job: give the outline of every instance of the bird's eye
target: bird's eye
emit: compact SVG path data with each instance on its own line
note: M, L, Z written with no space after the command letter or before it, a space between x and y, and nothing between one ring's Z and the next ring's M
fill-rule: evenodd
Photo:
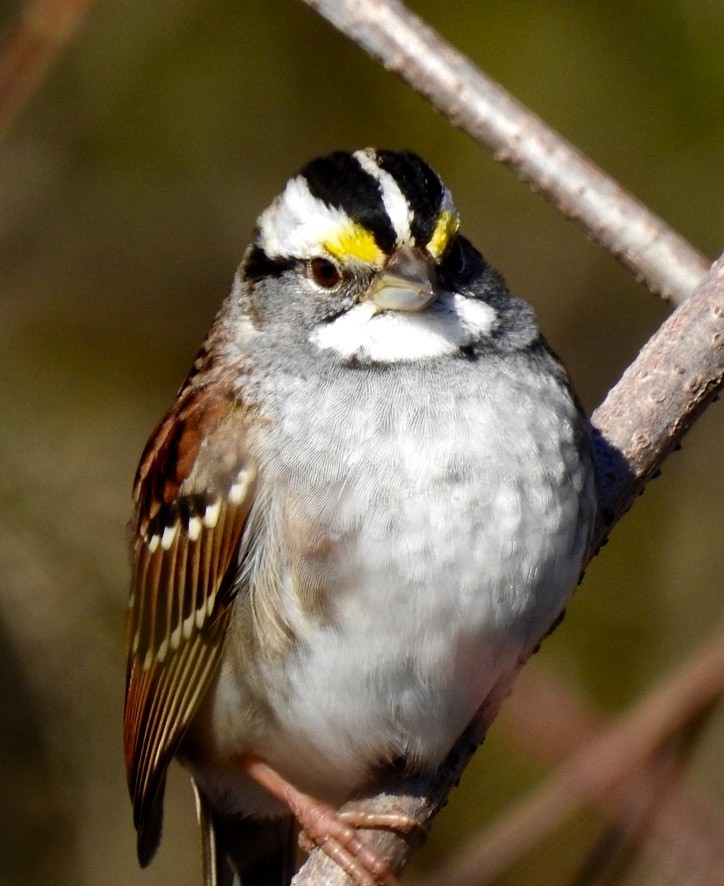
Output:
M455 277L463 273L465 269L466 261L462 238L456 235L449 244L442 258L442 265L444 272L448 275Z
M337 266L331 261L325 258L319 257L312 259L309 263L309 271L312 278L319 286L330 289L336 286L341 281L341 273Z

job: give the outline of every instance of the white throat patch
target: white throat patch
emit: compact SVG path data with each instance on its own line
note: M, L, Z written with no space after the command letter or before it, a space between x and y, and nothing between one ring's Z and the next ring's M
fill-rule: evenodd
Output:
M489 335L497 325L497 312L484 302L449 294L443 294L429 307L420 313L393 312L375 313L375 307L368 301L356 305L336 319L316 329L308 339L321 350L332 350L346 358L355 357L363 361L388 363L411 361L456 353L459 349Z

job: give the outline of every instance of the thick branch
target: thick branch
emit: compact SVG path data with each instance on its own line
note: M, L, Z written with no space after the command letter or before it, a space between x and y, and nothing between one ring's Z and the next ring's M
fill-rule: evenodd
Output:
M600 545L613 526L630 507L671 450L675 448L698 415L714 399L724 383L724 255L706 275L691 298L677 309L657 331L593 417L596 433L596 452L601 504L595 544ZM389 781L378 796L350 804L354 807L381 812L398 812L415 819L425 829L444 802L499 709L506 694L490 700L453 749L447 760L435 773L414 779ZM316 851L295 878L294 883L327 886L344 883L346 875L332 862ZM376 832L369 841L395 865L402 865L412 848L396 834Z
M693 297L675 311L647 343L599 408L593 412L599 492L599 520L596 536L596 548L604 542L608 531L630 507L659 468L665 457L678 446L687 430L722 388L724 373L724 254L715 263L697 288Z
M396 0L304 0L331 23L427 99L454 124L492 152L568 217L578 222L592 239L601 244L640 280L665 299L679 304L691 294L710 263L666 224L516 100Z

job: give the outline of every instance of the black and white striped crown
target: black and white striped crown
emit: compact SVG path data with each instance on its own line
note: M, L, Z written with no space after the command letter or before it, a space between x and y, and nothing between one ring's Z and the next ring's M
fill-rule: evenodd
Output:
M459 226L458 215L449 192L437 174L416 153L369 149L349 153L339 151L311 161L294 177L288 181L282 193L259 218L256 246L269 259L308 259L326 253L338 259L380 265L397 246L405 244L427 251L434 259L442 253Z

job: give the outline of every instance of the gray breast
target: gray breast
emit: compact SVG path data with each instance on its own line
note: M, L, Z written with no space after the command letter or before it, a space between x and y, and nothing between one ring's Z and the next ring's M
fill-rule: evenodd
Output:
M593 516L592 473L579 418L556 364L533 375L514 357L475 361L447 358L418 366L401 365L379 370L323 366L312 378L286 375L283 397L276 377L252 448L260 465L259 496L252 515L253 541L245 553L245 608L237 606L237 626L260 651L251 674L247 653L237 663L238 677L275 690L265 701L273 717L264 721L263 753L301 784L352 789L364 768L385 756L401 755L428 765L438 761L493 686L527 654L558 615L576 583Z
M408 606L410 595L393 593L392 585L417 589L452 580L460 586L460 593L479 597L482 584L489 598L511 608L511 619L525 615L526 629L535 633L563 592L551 586L578 566L588 525L579 525L581 499L590 499L588 463L581 461L579 416L557 373L522 373L515 357L493 357L475 362L450 357L422 365L357 370L334 365L299 383L266 425L269 434L259 447L265 452L261 483L268 488L266 527L267 540L299 582L332 597L335 607L345 606L345 596L353 594L357 608L368 593L370 607L383 595L390 605ZM522 587L528 589L528 600L521 599Z

